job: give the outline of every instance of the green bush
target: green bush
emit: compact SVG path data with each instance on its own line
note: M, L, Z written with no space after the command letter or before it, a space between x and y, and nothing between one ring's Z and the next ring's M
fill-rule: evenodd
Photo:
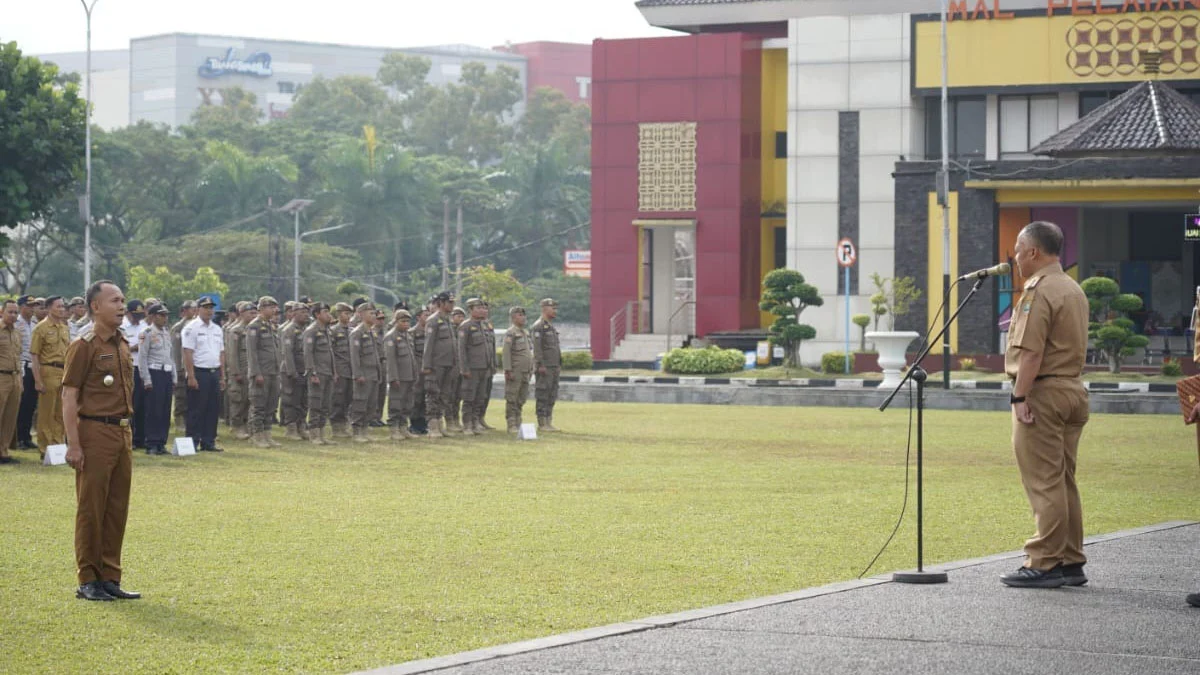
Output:
M1161 367L1161 373L1163 376L1174 377L1178 377L1182 376L1182 367L1178 360L1165 360Z
M829 374L841 374L845 372L845 362L846 356L844 352L829 352L822 355L821 362L822 372Z
M959 366L960 370L967 371L975 371L977 364L976 359L964 357L959 360Z
M663 370L668 373L681 374L717 374L735 372L743 369L745 362L745 356L741 351L734 349L721 349L714 346L704 349L676 348L667 353L663 360Z
M562 353L562 370L591 370L593 367L593 359L590 351L568 351Z

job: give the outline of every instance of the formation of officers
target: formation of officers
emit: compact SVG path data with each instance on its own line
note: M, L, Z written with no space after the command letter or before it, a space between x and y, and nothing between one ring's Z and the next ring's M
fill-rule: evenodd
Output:
M222 452L217 443L218 422L223 416L235 437L262 447L279 447L271 434L274 424L286 427L286 438L326 445L341 437L367 443L371 427L390 427L390 440L481 434L493 428L485 421L495 373L504 372L507 431L516 434L523 421L523 409L533 384L539 430L552 432L561 358L554 299L540 301L540 316L529 326L524 307L509 309L509 326L498 351L488 302L474 297L458 308L451 293L441 292L417 309L398 302L389 316L366 299L332 305L303 298L280 305L272 296L236 303L220 324L214 315L214 302L207 298L182 303L178 320L170 325L168 308L155 299L129 300L120 330L133 358L132 444L148 454L165 454L173 413L176 436L191 437L198 451ZM37 448L44 456L47 446L64 442L61 396L64 361L68 344L93 326L83 299L25 297L5 303L0 333L0 463L14 462L8 448ZM36 446L30 428L36 411Z

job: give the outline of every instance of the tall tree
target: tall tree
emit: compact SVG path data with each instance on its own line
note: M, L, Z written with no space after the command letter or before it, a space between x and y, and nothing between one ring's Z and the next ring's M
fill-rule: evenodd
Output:
M463 65L460 82L424 91L424 96L414 99L407 109L411 111L405 125L408 131L410 143L424 153L450 155L478 164L488 163L498 158L504 145L511 137L511 127L508 123L515 105L521 100L523 94L518 71L508 66L500 66L490 72L482 63L471 62Z
M266 208L269 199L278 200L276 207L293 197L292 186L298 176L297 168L288 158L275 156L254 156L227 142L216 141L206 144L205 153L209 162L201 177L200 191L207 214L221 220L228 221L249 216Z
M341 76L331 79L318 77L303 88L289 112L289 119L322 133L333 133L352 137L360 134L363 127L370 125L379 127L379 121L387 116L391 108L391 103L386 92L374 79L363 76ZM390 137L390 133L385 133L384 137Z

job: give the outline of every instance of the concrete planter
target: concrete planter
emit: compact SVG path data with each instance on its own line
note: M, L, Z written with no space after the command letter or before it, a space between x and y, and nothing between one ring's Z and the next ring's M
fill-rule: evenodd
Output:
M896 332L870 332L866 333L866 339L875 344L878 354L878 363L885 377L879 388L884 389L893 388L898 385L901 379L902 370L906 365L906 351L909 344L914 340L920 337L918 333L910 331L898 331Z

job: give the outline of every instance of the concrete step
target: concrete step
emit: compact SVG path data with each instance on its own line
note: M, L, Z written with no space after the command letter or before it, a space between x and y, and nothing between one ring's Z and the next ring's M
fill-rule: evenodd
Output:
M634 334L626 337L616 348L610 356L611 360L624 361L654 361L659 355L668 351L667 336L663 334ZM684 336L671 336L671 347L682 347Z

